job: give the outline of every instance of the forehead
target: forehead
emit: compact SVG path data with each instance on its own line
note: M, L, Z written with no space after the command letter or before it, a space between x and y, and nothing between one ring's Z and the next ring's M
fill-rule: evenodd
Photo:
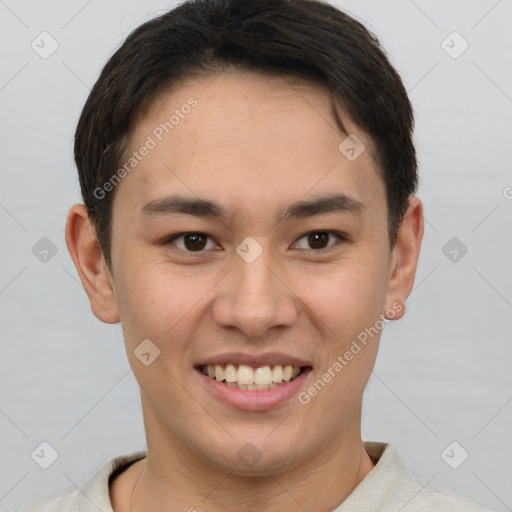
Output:
M342 191L348 190L359 199L375 200L384 198L383 184L378 166L373 156L372 140L353 123L340 104L337 109L348 133L342 133L335 122L331 96L325 88L291 77L271 77L257 73L236 71L194 78L169 91L160 94L136 125L131 135L126 162L135 151L138 155L126 177L119 186L131 196L130 204L140 209L148 202L178 190L204 197L214 194L218 201L232 201L235 195L239 204L256 204L267 209L279 199L293 201L312 192L329 191L335 186ZM357 158L350 160L345 152L347 135L357 138L365 144L354 149L365 148Z

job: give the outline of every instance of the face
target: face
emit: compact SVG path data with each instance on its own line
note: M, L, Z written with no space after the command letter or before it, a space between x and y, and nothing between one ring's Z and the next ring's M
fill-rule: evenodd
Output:
M389 283L396 265L395 253L389 247L385 189L368 135L355 126L339 105L338 110L347 130L363 142L366 148L355 160L337 148L346 136L336 128L328 93L317 86L252 73L226 72L215 77L193 79L174 91L161 95L144 118L138 122L130 140L131 151L138 151L137 163L116 187L113 207L112 260L115 307L122 322L129 361L140 387L149 444L173 445L175 452L206 465L237 473L283 471L330 450L344 438L359 437L362 394L374 363L384 316L399 318L401 306Z

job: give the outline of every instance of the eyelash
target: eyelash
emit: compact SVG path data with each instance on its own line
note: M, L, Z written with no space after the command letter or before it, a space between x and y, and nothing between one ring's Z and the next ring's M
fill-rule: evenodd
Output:
M319 233L326 233L330 235L337 237L338 241L342 243L348 241L348 237L343 233L332 230L314 230L306 233L297 239L294 243L295 244L312 234ZM165 245L169 244L173 242L177 239L181 238L187 235L199 235L204 236L213 241L213 240L208 234L201 232L191 231L189 232L184 232L173 235L165 240L164 243ZM328 251L332 249L336 244L331 244L324 248L320 249L298 249L301 250L307 250L311 251L315 253L323 253ZM185 249L177 248L180 250L191 254L207 252L204 250L196 251L192 251Z

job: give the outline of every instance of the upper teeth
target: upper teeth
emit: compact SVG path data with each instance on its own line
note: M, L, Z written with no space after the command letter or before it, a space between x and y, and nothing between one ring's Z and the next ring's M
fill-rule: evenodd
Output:
M229 383L236 383L250 385L250 384L267 385L274 383L280 383L283 381L289 381L297 376L300 372L300 367L276 365L271 366L267 365L255 368L245 365L238 365L231 363L224 365L209 365L201 367L201 371L209 377L218 381L225 381Z

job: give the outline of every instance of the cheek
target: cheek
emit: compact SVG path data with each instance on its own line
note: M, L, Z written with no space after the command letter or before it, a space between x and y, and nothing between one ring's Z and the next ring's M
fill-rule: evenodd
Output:
M207 276L197 277L193 271L186 268L171 272L165 265L149 264L132 269L124 269L122 295L118 301L121 319L131 343L137 343L137 340L147 338L154 339L161 347L170 340L186 339L187 327L193 328L193 318L201 308L202 301L212 287Z
M332 425L339 425L346 420L350 410L357 416L361 397L374 365L377 355L380 336L385 324L380 317L385 304L386 279L379 266L367 263L359 265L347 265L345 269L339 269L328 276L317 279L309 278L309 285L305 283L304 291L309 289L310 293L304 295L308 300L307 304L313 315L321 319L319 323L324 330L323 341L326 353L315 379L305 391L310 400L311 414L321 417L331 416L336 418Z
M373 261L364 261L362 257L357 263L345 262L336 269L321 276L310 274L302 283L303 296L309 307L333 332L339 342L347 339L366 327L373 324L382 312L384 307L387 287L387 278L384 267Z

